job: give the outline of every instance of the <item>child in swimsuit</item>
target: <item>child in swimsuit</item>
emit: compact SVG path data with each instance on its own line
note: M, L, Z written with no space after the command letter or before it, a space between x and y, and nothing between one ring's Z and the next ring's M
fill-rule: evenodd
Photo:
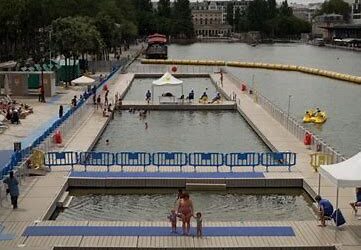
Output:
M203 236L202 231L202 216L201 212L197 212L196 215L195 220L196 218L196 224L197 226L196 231L197 237L201 237Z
M172 231L170 232L175 233L176 233L177 219L177 214L175 210L173 208L171 211L171 214L167 217L171 223Z

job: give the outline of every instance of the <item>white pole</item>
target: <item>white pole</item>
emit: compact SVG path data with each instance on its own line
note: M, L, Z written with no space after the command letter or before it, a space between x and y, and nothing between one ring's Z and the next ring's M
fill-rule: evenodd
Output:
M339 192L339 188L337 185L336 200L336 211L335 215L336 227L337 230L338 226L337 228L338 221L338 215L337 217L338 213L337 215L338 206L338 202Z
M318 195L320 195L321 181L321 176L319 172L318 174Z

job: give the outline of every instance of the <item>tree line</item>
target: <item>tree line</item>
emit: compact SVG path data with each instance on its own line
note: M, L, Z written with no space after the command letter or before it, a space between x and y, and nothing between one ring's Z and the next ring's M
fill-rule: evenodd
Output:
M297 36L303 33L307 33L311 31L311 24L294 16L292 8L288 6L287 0L285 0L278 8L275 0L255 0L250 2L247 8L242 11L238 6L233 14L233 3L231 2L227 4L227 22L232 26L234 31L236 32L259 31L269 37L281 37Z
M44 57L49 60L50 50L53 54L61 54L68 58L77 58L85 54L92 54L102 58L107 57L110 52L121 53L121 45L128 44L138 37L146 36L151 33L158 32L177 37L188 38L192 37L194 32L190 13L189 0L176 0L171 8L170 0L160 0L157 9L153 9L151 0L28 0L0 0L0 61L9 60L15 60L19 61L31 58L36 62L42 61Z

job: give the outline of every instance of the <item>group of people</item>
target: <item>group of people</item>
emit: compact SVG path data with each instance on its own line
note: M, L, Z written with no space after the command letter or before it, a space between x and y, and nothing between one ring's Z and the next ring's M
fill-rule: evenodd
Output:
M206 92L205 90L199 99L200 102L206 103L213 103L221 100L221 94L218 92L216 92L214 97L213 98L210 102L208 102L208 97L207 92L208 88L206 88ZM193 89L187 94L189 95L185 98L186 97L182 94L179 99L183 101L184 99L184 98L190 102L193 102L195 94ZM146 94L145 95L145 99L149 105L152 97L152 94L150 90L147 90ZM172 93L168 92L162 94L162 97L174 97L174 95Z
M147 110L139 110L132 108L130 108L129 111L129 113L135 114L135 113L139 112L139 116L140 120L146 119L148 112ZM146 129L148 129L148 125L147 121L144 122L145 128Z
M202 213L200 212L194 213L194 209L192 200L190 198L189 194L180 189L178 192L178 196L176 200L176 204L174 209L172 209L170 214L168 218L171 224L172 231L170 232L175 233L177 232L177 221L179 217L182 222L182 227L183 235L189 235L190 231L191 219L193 216L196 220L197 227L196 229L196 233L197 237L201 237L203 236L202 227L202 220L203 222Z
M318 194L315 198L316 203L317 202L319 209L319 219L321 223L319 226L324 227L326 226L326 220L331 219L334 214L334 208L332 204L329 200L325 199L324 199L319 195ZM361 207L361 187L357 187L356 190L356 201L350 203L350 205L355 213L356 215L359 207Z
M0 115L4 116L6 120L12 123L13 124L20 124L20 119L25 119L27 115L33 113L33 110L29 105L21 103L19 104L15 101L13 101L5 103L4 101L0 101Z

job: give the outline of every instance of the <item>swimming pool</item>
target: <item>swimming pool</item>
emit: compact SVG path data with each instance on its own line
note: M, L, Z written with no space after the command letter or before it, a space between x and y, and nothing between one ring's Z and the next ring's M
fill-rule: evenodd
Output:
M201 211L205 221L290 221L314 220L314 214L311 208L311 200L305 192L301 189L228 189L225 191L210 192L200 191L191 191L190 196L193 201L195 211ZM74 196L69 208L66 209L53 215L53 219L61 221L78 220L90 220L107 221L111 220L124 221L167 221L166 217L171 209L175 207L176 196L177 190L167 189L80 189L70 190L70 194Z
M209 98L213 98L217 91L215 87L211 82L210 78L203 78L201 77L197 78L178 78L183 81L183 93L186 98L189 92L194 89L195 99L199 98L205 90ZM148 90L152 90L152 82L158 78L135 78L132 83L130 88L124 98L125 101L138 101L145 100L145 94ZM155 86L153 95L155 104L159 101L159 97L163 93L169 92L178 98L181 96L181 85L173 86L168 86Z
M109 124L95 146L94 151L112 151L116 152L127 151L144 151L148 152L167 151L198 152L198 151L219 152L237 152L254 151L261 152L270 151L264 143L241 116L237 111L150 111L145 119L139 117L139 113L132 114L127 111L122 111L121 114L116 114L114 119ZM106 145L107 138L110 142L110 145ZM149 126L145 130L145 121Z

